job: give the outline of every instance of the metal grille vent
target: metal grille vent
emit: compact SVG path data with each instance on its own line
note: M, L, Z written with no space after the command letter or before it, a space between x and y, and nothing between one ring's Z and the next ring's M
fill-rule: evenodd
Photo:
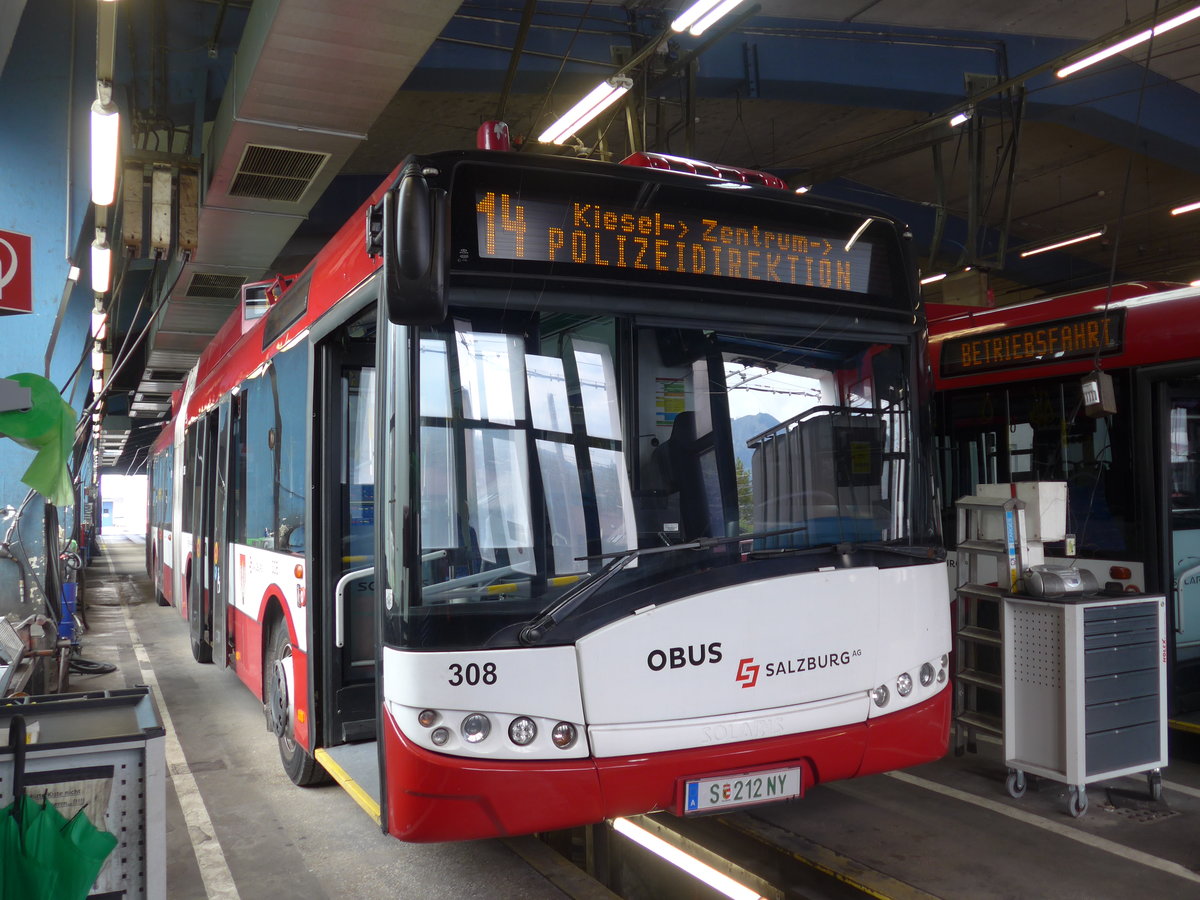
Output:
M241 288L247 279L242 276L206 273L195 273L192 277L185 292L185 296L193 298L219 299L230 300L239 299Z
M275 201L298 202L329 158L330 154L254 144L247 144L233 177L229 193L233 196Z

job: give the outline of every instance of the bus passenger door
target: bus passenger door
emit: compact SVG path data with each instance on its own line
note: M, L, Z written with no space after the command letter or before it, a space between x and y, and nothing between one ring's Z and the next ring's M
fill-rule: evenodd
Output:
M189 631L192 654L197 661L204 663L212 662L213 656L212 630L213 616L212 575L214 538L213 529L216 514L215 505L217 413L211 410L194 423L188 442L194 437L188 475L192 501L191 506L192 562L187 591Z
M374 566L375 562L374 437L376 388L373 311L369 328L356 318L319 345L315 407L319 410L317 470L317 520L321 537L313 552L319 567L316 583L321 600L319 637L322 655L327 662L321 667L323 675L321 742L326 747L355 742L372 741L376 738L376 693L375 688L376 634Z
M210 593L211 634L210 651L214 661L219 668L226 668L228 660L227 627L228 582L223 574L228 546L228 518L230 460L229 456L234 424L232 404L236 399L227 397L220 404L217 414L215 468L212 492L212 514L209 570L212 583Z
M1174 692L1176 712L1200 710L1200 375L1169 381L1166 386L1165 445L1165 466L1166 512L1168 520L1171 583L1166 586L1172 606L1175 635Z

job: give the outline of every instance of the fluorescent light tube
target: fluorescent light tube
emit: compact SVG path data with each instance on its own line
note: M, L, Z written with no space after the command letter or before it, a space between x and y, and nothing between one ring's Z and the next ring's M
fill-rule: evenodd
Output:
M671 23L672 31L679 33L687 30L702 17L713 10L718 5L724 0L697 0Z
M539 142L561 144L570 136L590 122L624 95L633 85L633 80L625 76L614 76L599 85L538 137Z
M1175 208L1170 211L1171 215L1180 215L1200 209L1200 201L1198 201Z
M1057 71L1055 75L1059 78L1064 78L1098 62L1102 61L1163 33L1200 17L1200 5L1181 14L1087 56Z
M110 102L104 103L99 98L91 106L91 199L96 206L105 207L112 204L115 196L120 117L116 106Z
M946 278L948 273L943 272L920 279L920 284L925 285L937 282Z
M957 114L950 119L949 124L952 127L957 127L969 121L972 117L972 110L966 110Z
M108 291L111 271L111 250L104 237L102 231L98 230L98 234L91 246L91 279L93 292L97 294L103 294Z
M1020 258L1024 258L1034 255L1054 250L1100 237L1105 233L1105 229L1103 228L1095 231L1062 240L1057 242L1027 250L1020 253Z
M725 0L697 21L687 30L692 37L699 36L712 25L740 4L744 0Z

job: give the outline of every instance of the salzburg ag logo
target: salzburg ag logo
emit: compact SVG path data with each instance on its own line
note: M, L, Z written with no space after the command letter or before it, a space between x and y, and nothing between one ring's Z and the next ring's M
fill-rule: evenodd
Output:
M755 686L757 682L760 669L759 665L755 664L753 658L747 658L739 661L738 670L734 680L742 683L741 688L751 688Z
M760 671L764 678L771 678L780 675L789 675L848 665L854 659L862 655L861 648L851 651L847 650L806 657L799 657L760 664L753 657L741 659L734 680L740 683L742 688L753 688L757 683Z

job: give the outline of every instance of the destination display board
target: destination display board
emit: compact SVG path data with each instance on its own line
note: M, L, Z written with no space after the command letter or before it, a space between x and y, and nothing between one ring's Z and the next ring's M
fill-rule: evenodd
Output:
M1033 364L1047 363L1120 353L1123 345L1124 310L1111 311L1057 320L1024 327L1004 329L961 336L944 340L941 348L940 373L944 377L981 373Z
M872 279L873 256L878 249L870 239L870 228L855 242L851 233L835 234L803 226L780 217L761 217L721 211L708 212L667 203L656 205L653 201L635 208L606 200L603 196L538 196L534 191L475 190L476 226L480 259L542 262L558 266L605 267L632 273L671 275L770 283L784 286L815 287L859 294L868 294L880 279Z

